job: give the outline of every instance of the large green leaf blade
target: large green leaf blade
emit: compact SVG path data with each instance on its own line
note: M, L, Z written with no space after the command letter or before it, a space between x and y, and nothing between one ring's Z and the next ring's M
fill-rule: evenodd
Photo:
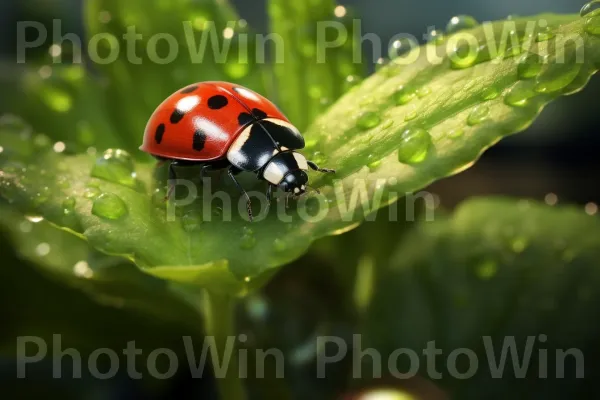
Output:
M311 174L322 194L302 198L286 211L283 200L275 201L268 216L250 224L245 217L245 205L232 181L214 174L207 193L204 186L196 186L199 196L192 205L176 208L175 215L166 213L165 192L166 167L154 172L151 165L139 164L122 178L119 166L116 174L91 176L95 164L106 162L86 156L64 158L49 151L32 159L18 154L3 154L2 194L28 212L38 212L53 222L84 236L96 247L108 253L128 256L145 268L162 267L157 273L180 281L203 282L215 272L220 278L212 280L214 288L228 292L243 293L268 279L275 269L301 255L316 238L349 230L374 211L403 195L418 190L433 181L457 172L473 163L481 152L504 136L522 129L534 119L548 101L581 88L597 68L600 40L584 32L585 20L574 16L544 16L561 45L567 36L580 35L585 52L583 62L577 65L570 46L550 46L547 41L537 44L536 50L554 60L565 52L565 64L550 63L542 66L540 83L560 81L561 88L536 94L519 107L505 105L503 99L515 85L536 84L536 80L518 80L518 64L510 57L461 70L451 69L447 62L432 66L421 60L402 68L392 65L383 69L345 96L318 120L308 132L315 140L308 149L309 157L323 166L339 168L334 181ZM418 98L406 105L396 105L397 89L400 84L412 84ZM126 213L106 211L104 216L92 212L100 194ZM215 191L225 191L231 204L202 204ZM243 186L249 191L266 189L252 175L241 176ZM382 122L370 129L372 114L365 120L360 107L373 107ZM179 177L198 183L198 168L179 169ZM66 219L62 205L67 196L76 199L75 211ZM475 108L482 105L489 108L488 119L475 112L477 123L466 124ZM407 121L405 107L417 106L419 113ZM518 33L534 18L516 20ZM488 100L491 84L499 87L498 96ZM496 33L502 31L502 23L490 25ZM463 128L462 135L449 133L456 128ZM477 35L484 35L483 27L472 31ZM73 182L69 187L61 187L58 182ZM191 270L188 278L182 272L185 266ZM402 163L393 149L400 149ZM429 130L431 135L413 135ZM431 92L421 89L426 82ZM46 171L45 177L36 172L41 169ZM10 164L22 164L20 169Z

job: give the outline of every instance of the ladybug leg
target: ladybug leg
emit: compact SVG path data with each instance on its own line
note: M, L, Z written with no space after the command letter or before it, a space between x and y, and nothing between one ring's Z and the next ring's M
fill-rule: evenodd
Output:
M307 161L308 166L312 169L319 172L326 173L335 173L335 170L326 168L321 168L315 163L311 161Z
M266 194L267 205L265 215L268 215L270 208L272 200L273 186L274 185L269 184L267 189Z
M237 180L234 175L240 172L242 172L233 166L228 169L228 175L240 191L246 198L247 206L247 210L250 222L252 222L253 218L251 206L251 200L248 194Z
M168 191L166 197L165 196L165 201L170 200L174 192L175 186L174 182L177 178L176 177L176 173L174 168L177 164L177 162L176 161L172 161L169 166L168 181Z
M204 183L205 174L209 171L214 169L213 168L211 164L207 164L203 166L202 165L200 172L200 180L203 185Z

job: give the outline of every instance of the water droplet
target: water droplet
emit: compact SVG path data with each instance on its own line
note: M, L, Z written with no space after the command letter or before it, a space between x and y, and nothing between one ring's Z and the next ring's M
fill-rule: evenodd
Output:
M372 171L376 171L382 164L382 160L379 160L372 162L367 165L368 169Z
M197 230L202 223L202 218L200 213L194 211L190 211L184 215L181 219L182 227L187 233Z
M357 121L357 126L362 130L366 130L371 129L375 127L381 123L381 119L379 115L375 112L367 111L360 115Z
M498 266L497 265L494 261L490 260L479 265L476 270L476 274L479 279L484 280L488 280L492 278L496 275Z
M96 187L90 186L85 189L83 196L88 199L93 199L99 196L101 193L100 189Z
M584 30L585 28L585 31L593 35L600 35L600 9L596 9L598 10L593 11L586 20Z
M516 44L516 45L508 47L505 51L503 55L504 60L505 59L509 59L517 56L521 54L522 54L523 50L520 44Z
M92 208L92 214L105 219L112 220L117 220L128 214L127 206L121 198L115 194L111 193L104 193L95 199Z
M379 58L376 62L375 66L375 70L378 71L379 71L383 68L389 64L389 60L383 59L385 58Z
M484 105L480 105L480 106L475 107L471 112L467 119L467 124L471 126L474 126L479 124L483 122L488 118L489 114L489 107L488 107Z
M478 26L478 21L474 18L470 16L466 15L459 15L451 18L446 27L446 34L453 34L459 31L467 29L471 29Z
M487 88L482 92L482 99L487 101L492 100L498 97L500 93L498 89L494 86L491 86Z
M50 189L47 187L43 187L39 192L35 193L31 199L32 203L34 207L38 207L46 203L50 197Z
M387 129L393 126L394 124L394 120L390 119L388 119L381 127L382 130Z
M62 205L63 209L63 213L66 215L71 213L74 211L76 203L76 199L71 197L67 197L63 202Z
M134 163L132 157L126 151L118 149L110 149L105 151L103 155L97 159L92 169L91 176L111 182L120 184L124 186L135 188L137 184L136 176L134 170Z
M415 91L409 88L404 87L400 87L393 95L395 103L398 105L403 105L407 104L414 99L416 95Z
M594 0L585 4L582 8L580 12L580 16L582 17L587 16L593 13L597 12L595 11L600 10L600 0Z
M274 243L274 250L277 252L283 252L287 249L287 245L285 241L279 238L276 238L273 243Z
M438 45L443 43L445 39L445 35L441 31L435 30L431 30L428 35L427 42L430 43Z
M537 77L541 72L544 61L543 57L537 54L532 53L524 56L519 60L518 69L518 75L520 79L528 79Z
M410 109L405 116L404 120L407 122L411 121L417 118L418 114L417 115L416 107L414 107Z
M416 93L419 98L423 98L427 96L431 93L431 89L428 87L424 86L417 89Z
M449 55L451 67L453 69L463 69L468 68L476 64L478 60L478 56L480 47L471 46L470 42L460 41L456 47L450 51Z
M528 103L528 101L536 96L536 94L531 83L526 81L520 81L508 91L504 98L504 104L514 107L525 107Z
M583 54L582 48L570 41L571 45L564 46L564 49L550 59L548 63L544 65L541 72L536 79L535 91L542 93L553 93L562 90L575 80L581 70L583 63L579 62L580 54Z
M245 231L242 236L241 239L240 244L240 248L246 250L250 250L254 248L256 246L257 240L252 230L248 229L245 229Z
M419 163L425 160L429 151L429 149L432 143L431 138L428 132L421 128L414 128L412 129L408 129L403 132L401 136L401 143L398 152L398 160L403 163L410 164L414 164Z
M536 36L536 42L545 42L555 37L555 33L548 27L545 27L538 32Z
M450 130L448 133L448 137L455 139L460 137L464 134L464 130L461 128L457 128Z
M398 58L403 56L409 53L414 49L418 48L418 44L413 40L409 38L401 38L394 41L390 44L388 51L389 58L393 61Z

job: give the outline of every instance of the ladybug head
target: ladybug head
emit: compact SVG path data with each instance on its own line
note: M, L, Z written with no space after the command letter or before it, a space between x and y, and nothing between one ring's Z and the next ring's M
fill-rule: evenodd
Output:
M297 197L305 193L306 191L308 180L308 175L305 171L300 169L296 169L289 172L284 176L283 180L279 183L279 187L284 191L292 194Z

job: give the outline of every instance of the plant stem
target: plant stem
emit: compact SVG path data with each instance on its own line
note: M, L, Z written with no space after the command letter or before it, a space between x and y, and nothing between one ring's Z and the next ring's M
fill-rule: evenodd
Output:
M223 294L218 294L206 291L205 296L204 310L207 336L214 337L215 348L221 358L221 363L218 358L211 357L219 394L220 400L245 400L246 396L244 386L240 376L237 348L235 346L235 342L237 338L235 330L235 306L236 302L234 297ZM231 351L229 359L227 359L230 351L231 346Z

